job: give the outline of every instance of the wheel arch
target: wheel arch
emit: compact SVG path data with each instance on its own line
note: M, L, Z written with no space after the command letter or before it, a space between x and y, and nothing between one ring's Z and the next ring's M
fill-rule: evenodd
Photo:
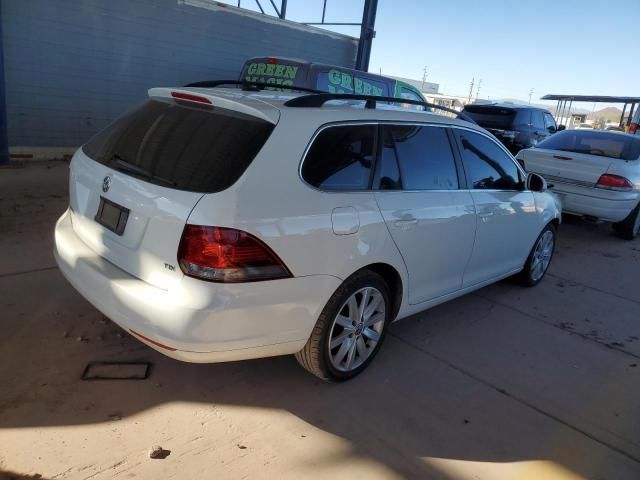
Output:
M367 265L358 270L369 270L381 276L387 284L389 288L391 296L393 319L395 319L401 307L404 293L404 288L402 278L397 269L388 263L379 262Z

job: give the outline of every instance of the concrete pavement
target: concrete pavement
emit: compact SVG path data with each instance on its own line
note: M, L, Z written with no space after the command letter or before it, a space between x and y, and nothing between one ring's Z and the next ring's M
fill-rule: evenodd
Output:
M560 244L550 273L537 288L525 289L506 281L394 324L383 348L369 370L351 382L328 385L305 373L291 357L211 365L192 365L173 361L139 343L108 321L69 286L56 269L51 255L53 222L66 206L67 164L62 162L35 162L24 168L0 169L0 476L84 479L123 478L329 478L542 479L640 479L640 289L638 283L640 240L626 242L613 237L608 226L569 222L560 228ZM149 380L85 382L78 379L89 360L150 360L154 366ZM147 453L156 444L171 452L164 460L151 460Z

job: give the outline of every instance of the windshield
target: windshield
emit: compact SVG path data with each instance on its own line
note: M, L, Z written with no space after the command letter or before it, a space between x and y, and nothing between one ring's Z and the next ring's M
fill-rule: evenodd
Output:
M479 125L486 128L511 129L516 115L515 110L504 108L474 106L468 106L464 108L464 112L468 115Z
M82 147L85 154L94 160L116 170L152 183L187 191L209 193L221 191L232 185L244 172L268 138L274 126L260 119L228 110L202 110L159 101L149 100L141 106L124 116L99 133Z
M558 133L550 137L537 145L537 148L573 152L626 160L637 160L640 156L640 139L632 136L620 133L578 131L573 130Z

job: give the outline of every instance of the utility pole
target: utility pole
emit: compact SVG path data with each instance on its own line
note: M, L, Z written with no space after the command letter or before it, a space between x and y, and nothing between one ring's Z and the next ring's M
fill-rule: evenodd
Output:
M425 66L423 72L422 82L422 86L421 91L425 91L425 85L426 79L428 75L427 68L427 66Z
M534 90L532 87L529 92L529 104L531 104L531 99L534 92Z
M368 71L373 39L375 36L375 32L374 28L375 24L377 10L378 0L364 0L363 16L361 26L360 36L356 56L356 60L355 69L363 71Z
M479 94L482 83L482 79L479 79L479 81L477 87L475 99L476 103L479 97Z
M473 95L473 89L475 82L475 77L473 77L471 82L468 96L468 103L470 103Z

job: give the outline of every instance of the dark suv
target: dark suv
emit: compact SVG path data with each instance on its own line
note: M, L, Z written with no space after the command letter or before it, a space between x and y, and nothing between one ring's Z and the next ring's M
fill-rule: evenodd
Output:
M562 124L558 127L552 115L545 109L523 105L504 103L495 103L491 104L472 104L464 107L463 112L470 116L478 124L492 133L515 155L521 150L535 145L554 133L565 128Z

